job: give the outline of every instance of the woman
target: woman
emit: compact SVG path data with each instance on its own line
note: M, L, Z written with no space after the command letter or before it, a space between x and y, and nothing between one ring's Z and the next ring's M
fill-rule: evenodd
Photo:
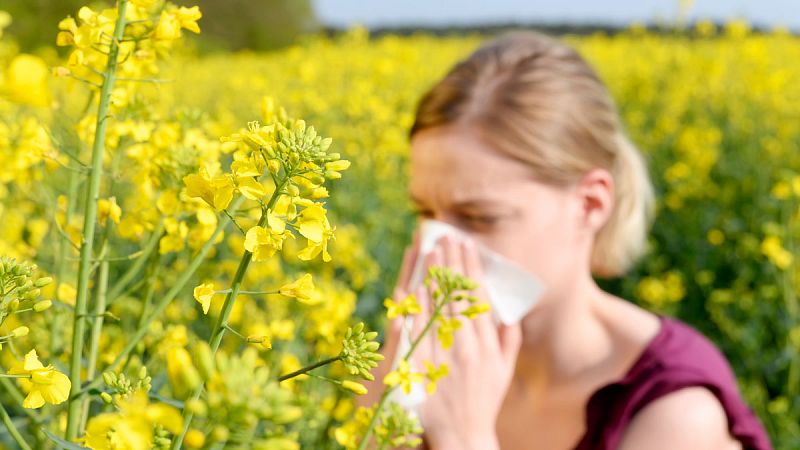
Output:
M463 324L450 351L437 350L433 336L419 347L416 361L447 362L451 371L420 410L427 448L435 449L547 449L652 449L770 449L765 430L740 397L733 374L725 358L704 336L677 320L654 314L599 289L592 276L621 276L644 252L647 231L654 217L654 196L643 158L624 135L614 103L591 67L571 47L536 32L514 31L494 39L458 64L421 99L412 129L410 194L422 217L448 222L536 275L547 287L535 308L518 325L496 327L487 313ZM446 265L480 282L481 268L473 246L445 236L426 260L426 264ZM400 323L397 319L390 324L382 362L364 404L371 404L382 389L380 382L396 352ZM408 279L417 257L417 236L413 246L407 250L394 296L398 300L409 294ZM430 299L422 288L414 293L424 306Z

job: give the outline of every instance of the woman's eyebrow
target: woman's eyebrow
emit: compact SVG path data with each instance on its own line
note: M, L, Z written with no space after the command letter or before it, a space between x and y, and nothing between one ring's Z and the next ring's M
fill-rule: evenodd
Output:
M469 198L457 200L451 204L451 207L464 209L473 208L494 208L498 207L498 201L486 198ZM418 197L413 193L409 192L409 197L412 202L418 205L426 205L425 201Z

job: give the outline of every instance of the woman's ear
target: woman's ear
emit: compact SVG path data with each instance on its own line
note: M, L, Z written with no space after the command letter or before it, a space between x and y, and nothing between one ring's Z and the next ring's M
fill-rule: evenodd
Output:
M591 234L597 233L609 219L614 206L614 185L613 178L607 170L599 168L591 170L582 177L575 187L575 193L578 197L581 205L580 216L580 225Z

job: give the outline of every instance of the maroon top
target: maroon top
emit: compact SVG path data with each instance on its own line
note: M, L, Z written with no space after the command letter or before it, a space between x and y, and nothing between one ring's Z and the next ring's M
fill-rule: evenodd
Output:
M741 442L744 450L771 450L771 445L762 424L740 396L733 372L724 356L705 336L679 320L659 315L662 325L660 330L621 380L606 385L596 391L588 400L586 412L586 432L574 450L615 450L619 444L626 427L637 413L650 402L679 389L692 386L705 386L719 399L726 412L730 434Z

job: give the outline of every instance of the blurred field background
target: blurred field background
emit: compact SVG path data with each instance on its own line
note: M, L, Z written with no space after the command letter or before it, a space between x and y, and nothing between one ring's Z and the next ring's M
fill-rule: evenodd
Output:
M646 308L676 316L707 334L724 352L734 366L745 398L764 422L777 449L800 449L800 266L797 259L800 230L800 39L783 26L754 28L744 19L725 22L697 21L650 25L632 24L619 30L590 27L550 26L594 64L616 99L627 129L648 160L660 203L647 257L630 274L620 279L599 280L603 287ZM340 32L326 28L314 14L311 2L290 0L265 2L200 0L203 35L191 42L163 73L175 82L156 86L162 112L196 120L211 135L222 134L260 116L261 97L271 95L294 116L301 117L335 140L333 146L354 165L331 191L332 220L339 226L331 254L339 261L330 274L356 292L356 314L380 327L383 297L389 295L415 222L406 195L408 143L406 137L417 98L449 67L502 27L453 30L372 30L357 26ZM5 30L0 51L0 91L18 106L0 108L0 122L12 128L15 108L43 108L56 102L58 112L81 108L71 82L44 77L33 81L14 73L13 61L22 53L34 55L51 68L64 56L54 48L57 22L85 2L6 0L1 6L14 20ZM50 219L3 188L12 178L0 176L0 252L34 259L49 253L42 248L54 231ZM22 166L19 142L3 138L0 132L0 164L4 169ZM59 112L43 118L57 128L64 125Z

